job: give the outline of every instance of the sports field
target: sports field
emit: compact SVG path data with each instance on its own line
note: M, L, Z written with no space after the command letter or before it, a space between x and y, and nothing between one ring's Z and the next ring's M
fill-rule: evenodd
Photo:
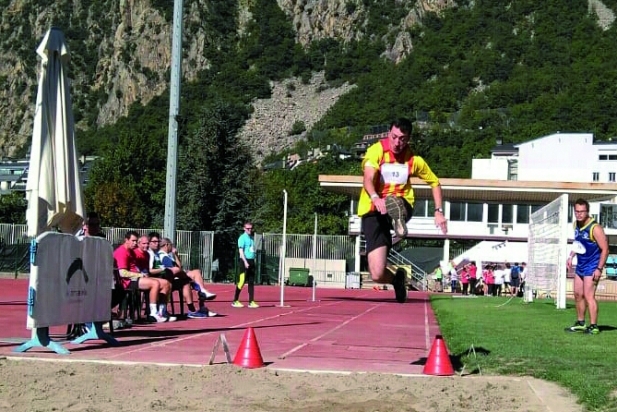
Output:
M551 300L539 300L527 305L519 298L514 299L485 297L465 299L453 299L447 295L432 295L431 302L441 330L448 343L451 353L463 355L462 360L467 362L469 349L473 345L477 354L477 362L483 374L530 376L555 382L572 392L588 410L617 410L617 403L614 396L617 386L617 306L616 302L599 302L599 324L602 332L597 335L564 332L564 328L573 324L576 316L572 300L568 301L566 310L557 310Z

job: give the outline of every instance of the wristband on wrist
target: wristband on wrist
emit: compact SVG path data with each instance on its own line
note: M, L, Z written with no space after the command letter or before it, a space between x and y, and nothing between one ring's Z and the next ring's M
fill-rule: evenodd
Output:
M379 198L379 195L375 193L374 193L371 195L370 196L371 199L375 199Z

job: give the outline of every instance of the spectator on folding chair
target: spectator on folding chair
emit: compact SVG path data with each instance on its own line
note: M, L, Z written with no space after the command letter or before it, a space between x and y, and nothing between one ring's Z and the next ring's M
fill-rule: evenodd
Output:
M135 250L137 247L138 237L138 233L134 231L128 231L125 235L125 242L114 251L115 268L117 266L123 288L134 292L141 291L148 291L150 300L149 307L150 313L147 319L158 323L170 321L169 319L158 313L157 304L156 304L161 288L159 281L152 278L147 277L137 268L135 254Z
M196 319L217 316L217 313L211 311L205 306L204 301L214 299L216 295L206 290L200 270L184 271L171 242L169 238L160 238L156 232L150 233L150 250L149 248L150 260L149 268L151 276L161 276L174 281L176 279L184 283L181 291L188 308L187 318ZM199 311L194 307L191 287L197 291L199 299Z
M148 249L149 245L149 238L146 236L141 236L138 240L138 246L135 250L136 264L136 270L148 277L152 278L160 283L160 293L158 299L158 311L159 315L168 318L171 323L178 319L174 316L170 315L167 309L167 305L171 298L172 288L172 280L161 277L151 277L149 271L149 260L150 258Z

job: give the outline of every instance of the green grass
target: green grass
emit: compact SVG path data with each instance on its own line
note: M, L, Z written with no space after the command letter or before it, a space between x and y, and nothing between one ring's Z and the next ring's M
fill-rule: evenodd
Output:
M500 307L508 299L502 298L479 297L475 299L456 299L444 293L430 297L442 333L451 355L459 356L467 371L475 367L476 361L467 357L471 344L478 352L478 364L484 374L516 375L526 375L555 382L571 391L588 410L617 410L617 401L612 395L617 388L617 302L600 302L599 324L602 332L597 335L564 332L564 328L572 324L576 317L573 302L568 301L567 310L557 310L552 301L538 300L530 304L524 304L521 299L514 299Z

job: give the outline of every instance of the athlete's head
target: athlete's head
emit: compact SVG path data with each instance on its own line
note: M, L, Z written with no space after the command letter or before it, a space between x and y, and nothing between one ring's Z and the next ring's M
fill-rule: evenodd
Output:
M575 218L577 222L584 222L588 219L589 215L589 203L584 199L580 198L575 201L574 208L574 210Z
M408 145L410 137L412 130L412 124L410 120L405 118L399 118L391 123L390 130L388 134L388 138L390 146L390 149L393 153L398 154L402 152Z

